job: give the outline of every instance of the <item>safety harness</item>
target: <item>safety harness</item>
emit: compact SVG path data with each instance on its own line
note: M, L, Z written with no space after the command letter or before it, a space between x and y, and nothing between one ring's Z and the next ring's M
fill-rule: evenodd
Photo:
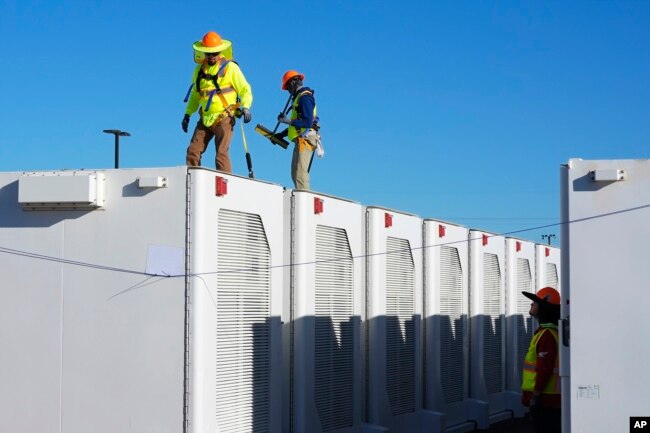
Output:
M312 90L305 90L300 92L293 98L292 105L292 109L295 113L297 117L295 118L301 118L305 116L305 113L302 112L302 108L298 103L300 98L305 95L313 95L314 91ZM320 130L319 118L316 114L313 117L313 122L311 128L307 128L301 133L299 133L299 136L302 136L307 133L309 129L313 129L316 131Z
M314 109L313 121L311 127L301 128L300 129L290 126L290 131L289 138L292 139L297 138L298 150L302 151L306 149L315 150L316 145L308 142L305 138L313 129L317 135L320 128L318 116L316 114L316 109ZM293 109L292 119L305 117L305 113L303 113L300 104L299 106L299 101L302 96L309 95L313 95L313 90L303 90L295 95L292 102L292 111ZM294 136L291 132L291 128L294 128L297 135Z
M184 102L187 102L194 86L197 92L202 96L208 96L208 101L205 108L205 112L209 110L213 96L216 94L220 99L224 108L224 116L220 115L214 123L221 121L226 115L234 120L234 111L238 109L241 104L238 96L236 104L228 104L223 94L225 92L235 91L234 87L227 87L222 89L218 84L217 79L225 77L225 67L232 61L222 57L219 68L216 74L207 74L204 70L203 66L200 68L195 81L189 88L185 97ZM215 88L210 90L201 91L200 84L203 79L207 80L212 82Z

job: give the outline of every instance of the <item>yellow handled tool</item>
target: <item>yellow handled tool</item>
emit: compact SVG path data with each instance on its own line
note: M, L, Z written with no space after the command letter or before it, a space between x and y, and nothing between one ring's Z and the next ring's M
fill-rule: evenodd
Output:
M275 127L272 131L260 124L258 124L254 130L270 140L274 144L278 145L287 150L289 143L285 140L276 136L275 134L279 126L280 122L278 121ZM288 99L283 110L279 115L285 115L290 105L292 98L290 94Z
M278 145L286 149L288 148L289 144L287 141L276 136L272 131L260 124L255 127L255 131L267 138L274 144Z

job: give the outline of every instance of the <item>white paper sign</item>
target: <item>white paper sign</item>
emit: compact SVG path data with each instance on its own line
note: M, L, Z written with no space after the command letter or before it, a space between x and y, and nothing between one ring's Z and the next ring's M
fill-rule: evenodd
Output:
M577 398L580 400L595 400L599 399L599 385L578 385L578 394Z
M165 276L175 276L184 275L185 271L184 260L184 252L183 248L157 245L148 245L146 268L145 272L150 275Z

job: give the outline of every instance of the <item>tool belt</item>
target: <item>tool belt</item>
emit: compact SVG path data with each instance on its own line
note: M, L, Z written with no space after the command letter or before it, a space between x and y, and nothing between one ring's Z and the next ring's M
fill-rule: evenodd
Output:
M225 119L229 117L233 126L235 123L235 118L233 114L234 110L238 108L240 104L236 103L237 104L233 104L226 108L223 112L218 115L214 123L213 122L213 127L215 127L221 122Z
M214 123L208 128L212 129L214 128L227 117L231 117L231 122L234 126L235 122L235 118L234 114L237 109L242 105L238 101L237 103L229 105L216 117ZM199 115L202 119L203 115L203 111L201 106L199 109Z
M312 145L305 139L301 137L299 137L295 140L297 140L298 151L301 152L305 150L306 149L308 149L312 151L317 147L313 145Z
M234 122L235 117L234 112L241 106L241 102L237 102L237 103L226 106L223 112L218 115L217 120L217 121L221 121L222 120L226 117L231 117Z
M316 149L319 138L318 134L315 130L311 130L303 135L296 137L295 141L298 147L298 151L301 152L306 149L313 151Z

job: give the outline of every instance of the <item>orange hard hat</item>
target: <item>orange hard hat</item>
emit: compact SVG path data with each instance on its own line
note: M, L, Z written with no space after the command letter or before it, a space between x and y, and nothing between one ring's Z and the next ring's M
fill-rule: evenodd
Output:
M222 42L222 39L219 34L213 31L208 31L203 37L201 43L202 41L203 46L208 47L215 47L219 46Z
M302 80L306 77L302 74L294 70L290 70L286 72L285 72L282 78L282 87L281 85L282 90L287 90L287 84L291 79L295 77L299 77L301 81Z
M560 304L560 295L557 290L551 287L544 287L535 294L528 292L522 292L522 294L535 302L540 303L544 303L552 305L559 306Z
M228 59L232 60L232 43L229 41L221 38L219 34L213 31L210 31L205 34L201 40L193 43L193 47L195 54L194 59L196 63L203 63L205 57L205 53L222 53L222 55Z

